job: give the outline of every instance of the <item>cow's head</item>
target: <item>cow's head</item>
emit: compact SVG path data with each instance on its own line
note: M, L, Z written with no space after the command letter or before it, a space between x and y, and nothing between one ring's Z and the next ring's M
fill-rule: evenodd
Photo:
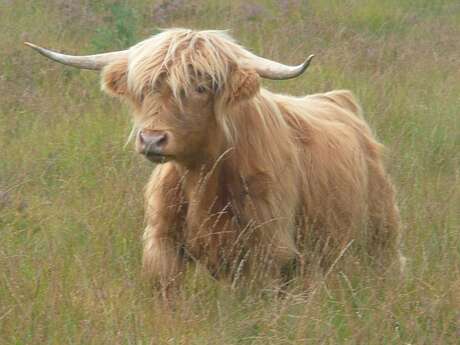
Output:
M133 105L136 134L136 150L155 162L162 162L170 160L186 163L197 161L212 153L207 151L223 139L218 127L225 122L222 109L233 107L254 97L259 92L259 77L279 80L293 78L303 73L311 61L312 55L303 64L296 66L287 66L255 55L240 46L224 33L219 31L195 31L183 29L170 29L139 43L127 50L88 56L72 56L61 54L27 43L42 54L58 62L84 69L102 70L102 87L108 94L123 98Z

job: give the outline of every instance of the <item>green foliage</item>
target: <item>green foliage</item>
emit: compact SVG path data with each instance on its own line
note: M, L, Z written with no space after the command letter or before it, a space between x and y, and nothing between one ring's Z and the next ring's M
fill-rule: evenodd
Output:
M2 2L2 30L0 34L0 237L0 344L341 344L458 344L460 299L459 172L460 46L460 22L458 1L400 0L223 1L219 0L181 1L108 1L19 0ZM288 63L295 63L311 52L318 56L305 76L289 81L263 83L274 90L298 95L349 87L361 100L366 117L387 149L387 164L397 188L404 227L404 252L409 260L405 279L382 279L365 266L333 271L313 295L304 296L300 281L294 282L283 299L268 286L263 291L233 290L224 282L216 282L200 268L191 269L173 310L164 308L158 295L145 286L140 274L143 219L142 192L152 166L123 146L130 130L128 111L99 91L98 75L90 71L79 71L49 62L20 44L26 39L53 48L76 52L92 44L91 52L125 48L150 34L158 27L230 28L234 36L255 52Z
M106 6L109 10L110 14L106 19L107 23L103 26L96 29L96 34L92 37L91 42L96 51L103 51L116 48L126 48L136 43L136 33L138 29L139 20L134 10L125 3L116 3Z

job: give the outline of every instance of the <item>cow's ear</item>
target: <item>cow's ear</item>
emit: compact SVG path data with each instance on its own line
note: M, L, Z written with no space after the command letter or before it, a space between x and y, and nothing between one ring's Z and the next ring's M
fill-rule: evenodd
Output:
M127 94L127 79L128 63L127 59L122 59L111 63L104 67L101 74L101 89L110 95L115 96L123 96Z
M260 78L256 71L249 69L245 69L237 68L232 74L230 86L230 103L238 102L249 99L259 92L260 86Z

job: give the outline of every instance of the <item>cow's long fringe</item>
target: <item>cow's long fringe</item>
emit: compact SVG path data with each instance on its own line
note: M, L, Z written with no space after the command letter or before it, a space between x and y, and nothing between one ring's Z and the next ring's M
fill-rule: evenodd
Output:
M169 29L146 40L130 48L129 68L130 72L128 82L130 90L140 98L147 87L155 88L157 83L162 82L162 78L167 75L169 85L175 98L180 101L181 92L188 96L193 90L195 79L204 75L210 79L213 90L217 91L226 85L230 70L236 66L241 58L247 56L247 51L236 43L225 31L212 30L204 31L196 31L184 29Z

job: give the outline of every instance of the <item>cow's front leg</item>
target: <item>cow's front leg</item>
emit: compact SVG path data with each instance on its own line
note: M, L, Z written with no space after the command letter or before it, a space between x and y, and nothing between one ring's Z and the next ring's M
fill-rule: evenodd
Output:
M145 230L144 235L143 265L144 273L154 282L160 285L161 290L164 297L168 298L172 290L178 285L184 266L184 259L181 253L180 244L176 243L174 239L164 233L162 226L154 226L148 225ZM163 226L167 226L165 223Z
M166 164L156 168L147 186L145 195L146 205L146 221L147 225L143 237L144 246L143 255L143 264L144 272L149 279L160 285L164 297L166 297L175 286L177 286L184 268L184 259L182 251L183 245L183 233L185 205L182 194L179 178L176 171L171 167Z

